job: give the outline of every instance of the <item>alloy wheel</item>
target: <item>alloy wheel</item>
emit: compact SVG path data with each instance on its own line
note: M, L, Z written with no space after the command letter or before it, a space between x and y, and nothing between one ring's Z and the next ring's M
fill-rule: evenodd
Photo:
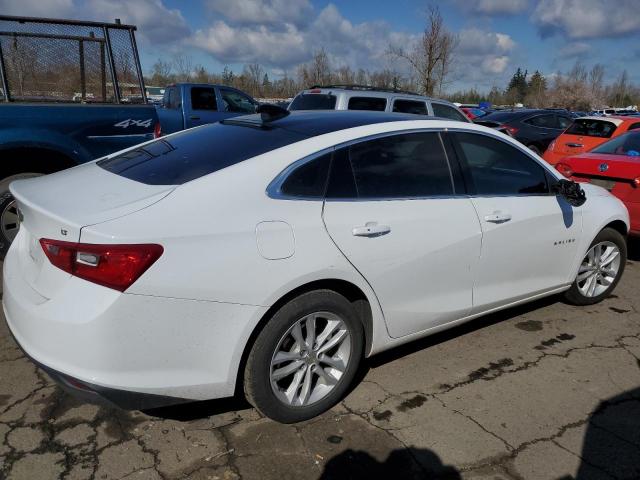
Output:
M281 338L272 357L270 369L270 381L272 389L279 400L289 406L307 406L316 402L327 396L337 385L347 368L351 355L351 334L344 321L335 314L328 312L315 312L297 320Z
M613 283L617 277L620 269L620 262L621 258L620 251L617 245L609 241L605 241L597 244L590 248L583 260L580 267L576 281L580 293L586 297L592 298L603 294Z
M5 206L0 215L0 226L2 235L11 242L15 239L20 227L20 221L18 213L16 201L14 199Z

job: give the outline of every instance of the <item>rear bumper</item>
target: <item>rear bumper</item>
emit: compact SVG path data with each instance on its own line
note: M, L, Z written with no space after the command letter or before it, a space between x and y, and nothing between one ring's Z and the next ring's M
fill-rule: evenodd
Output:
M52 300L41 296L23 278L15 242L4 261L3 288L3 306L6 322L12 334L25 353L67 389L88 399L105 398L115 405L125 408L148 408L194 400L206 400L234 395L238 369L244 348L253 328L266 311L266 307L129 294L125 294L72 277L60 288Z
M182 398L142 393L111 388L92 384L66 375L43 364L31 357L14 337L14 340L18 346L29 359L41 369L67 393L90 403L94 403L102 405L114 406L126 410L143 410L163 407L185 403L192 402L193 400Z
M640 203L632 202L623 202L629 211L630 221L630 227L629 236L640 236Z

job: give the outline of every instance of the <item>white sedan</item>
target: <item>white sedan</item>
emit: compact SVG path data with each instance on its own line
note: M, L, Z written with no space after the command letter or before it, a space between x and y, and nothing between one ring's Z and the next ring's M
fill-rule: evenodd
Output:
M119 406L136 409L229 396L240 390L265 415L282 422L297 422L325 412L345 394L363 358L494 311L562 292L566 300L579 306L595 303L610 295L624 271L629 220L624 204L600 187L570 183L523 146L501 133L473 124L378 112L284 112L267 107L258 115L236 118L174 134L47 177L16 181L11 186L23 224L4 262L4 310L9 328L25 352L66 388L89 397L102 397Z

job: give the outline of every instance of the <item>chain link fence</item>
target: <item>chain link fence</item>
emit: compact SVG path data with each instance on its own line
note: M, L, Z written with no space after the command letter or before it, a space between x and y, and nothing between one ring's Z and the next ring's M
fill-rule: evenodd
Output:
M5 84L10 100L33 101L81 102L113 103L119 100L126 103L140 103L146 101L142 91L138 59L132 27L115 24L94 24L62 21L58 22L0 16L0 59L4 72L4 84L0 84L0 100L6 100Z

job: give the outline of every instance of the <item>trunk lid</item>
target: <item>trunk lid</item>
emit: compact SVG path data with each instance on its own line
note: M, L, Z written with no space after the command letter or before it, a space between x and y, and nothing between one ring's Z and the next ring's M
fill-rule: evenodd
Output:
M16 199L21 219L20 231L15 240L17 253L24 278L35 291L45 298L51 298L71 276L50 264L39 242L42 237L71 242L79 242L82 227L115 219L145 208L167 196L175 187L142 184L111 173L94 164L90 163L64 171L38 178L14 181L9 188Z
M570 166L573 171L572 178L578 181L587 182L600 186L608 190L616 196L623 200L635 192L636 188L633 183L633 179L640 176L640 159L635 159L640 157L632 157L623 155L601 154L584 153L580 155L567 158L561 162Z

